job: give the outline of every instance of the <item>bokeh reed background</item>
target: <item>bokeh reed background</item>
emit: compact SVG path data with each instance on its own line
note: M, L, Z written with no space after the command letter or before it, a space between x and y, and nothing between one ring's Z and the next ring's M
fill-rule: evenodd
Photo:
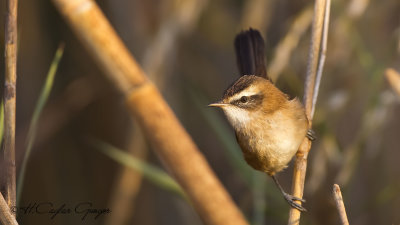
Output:
M19 44L17 98L17 169L20 164L26 147L26 139L29 123L54 53L60 42L65 42L65 53L60 65L49 101L40 119L37 135L25 178L21 206L50 201L56 209L65 204L68 209L81 202L92 202L94 208L109 208L112 212L95 220L93 215L81 220L82 215L60 214L51 219L49 214L19 215L20 224L138 224L142 225L164 224L202 224L199 218L188 202L178 195L114 161L91 145L89 140L96 138L124 150L150 164L163 167L127 113L122 96L108 81L82 45L62 19L50 1L19 1ZM313 1L263 0L238 1L176 0L161 1L157 0L99 0L98 3L122 39L146 72L162 91L169 104L197 144L220 179L251 224L283 224L287 222L288 206L268 176L251 170L242 160L232 131L220 111L207 108L207 104L220 98L223 92L238 76L233 49L233 40L236 33L249 27L260 29L265 39L269 73L276 81L277 86L293 97L302 97L308 52ZM337 0L332 3L327 55L314 122L314 129L318 137L311 150L305 188L306 208L310 211L302 215L302 224L338 224L338 218L331 193L333 182L341 186L350 224L400 224L400 162L400 118L399 97L390 88L384 77L384 71L388 66L400 70L400 2L396 0L373 1L365 0ZM278 176L288 191L291 185L292 165ZM1 60L1 71L4 71L4 60ZM4 44L4 32L0 40ZM4 25L4 16L0 20Z

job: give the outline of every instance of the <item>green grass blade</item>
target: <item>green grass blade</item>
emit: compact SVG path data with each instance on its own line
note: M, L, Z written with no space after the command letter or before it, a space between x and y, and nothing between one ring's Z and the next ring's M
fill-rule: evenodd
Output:
M178 183L165 172L164 171L141 160L136 158L121 150L111 145L101 141L97 140L92 140L91 142L94 147L103 153L122 165L129 167L143 174L144 177L156 185L166 190L170 191L179 195L182 197L186 198L184 192L181 188Z
M17 187L17 206L20 199L23 186L23 183L25 175L27 163L29 159L36 134L38 123L39 118L44 107L47 101L53 86L55 76L58 66L63 54L64 50L64 44L60 44L56 52L52 62L49 69L45 83L43 87L37 103L35 107L33 115L30 124L28 132L27 141L27 146L25 154L22 163L20 171L18 178Z

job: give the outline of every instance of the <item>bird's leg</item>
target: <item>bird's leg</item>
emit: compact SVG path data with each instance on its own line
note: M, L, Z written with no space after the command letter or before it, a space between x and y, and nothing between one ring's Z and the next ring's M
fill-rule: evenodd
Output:
M308 130L306 135L309 140L312 141L316 140L316 136L314 131L311 129Z
M301 204L295 202L295 201L299 201L304 203L305 201L305 200L291 195L285 192L283 189L275 176L275 175L270 176L272 177L275 183L281 192L285 199L289 204L290 206L304 212L308 211L303 207L302 208Z

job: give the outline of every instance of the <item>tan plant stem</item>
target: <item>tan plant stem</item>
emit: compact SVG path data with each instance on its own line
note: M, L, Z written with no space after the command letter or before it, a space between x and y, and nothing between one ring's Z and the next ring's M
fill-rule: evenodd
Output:
M163 163L173 175L186 192L197 211L206 223L215 225L224 224L248 224L212 171L205 159L177 119L154 85L147 79L143 71L132 57L99 8L93 0L53 0L56 6L97 61L105 70L106 74L127 97L127 104L132 114L140 124L144 132Z
M6 5L5 40L5 75L4 100L4 139L2 148L4 156L4 172L3 176L4 194L7 203L10 207L15 206L16 200L16 178L15 155L15 138L16 94L16 82L17 76L16 72L17 58L17 10L18 0L7 0Z
M317 96L319 81L322 71L326 49L328 19L329 17L330 0L315 0L314 15L312 30L311 42L305 86L305 93L303 101L305 105L306 114L309 120L309 130L312 126L312 118ZM305 138L299 148L295 160L292 184L292 194L297 197L302 198L303 196L308 154L311 147L311 141L307 138ZM300 220L300 211L292 207L289 212L289 217L288 224L290 225L299 224Z
M335 184L333 186L333 194L338 212L340 217L341 223L343 225L349 225L345 208L344 204L343 199L339 185Z
M313 106L312 102L314 94L318 66L320 58L322 35L324 20L326 0L316 0L315 3L313 24L312 27L311 44L309 54L308 64L305 85L305 92L303 100L305 107L307 116L312 116L312 110ZM309 118L311 122L312 118Z
M10 208L4 198L2 194L0 192L0 220L1 224L6 225L18 225L17 221L16 221L15 217L11 212Z

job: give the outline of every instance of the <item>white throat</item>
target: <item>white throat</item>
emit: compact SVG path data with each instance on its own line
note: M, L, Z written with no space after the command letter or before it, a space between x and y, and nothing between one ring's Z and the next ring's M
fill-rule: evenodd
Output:
M250 112L244 109L234 106L226 106L228 107L224 107L223 110L232 126L235 127L241 127L245 125L246 123L250 121Z

